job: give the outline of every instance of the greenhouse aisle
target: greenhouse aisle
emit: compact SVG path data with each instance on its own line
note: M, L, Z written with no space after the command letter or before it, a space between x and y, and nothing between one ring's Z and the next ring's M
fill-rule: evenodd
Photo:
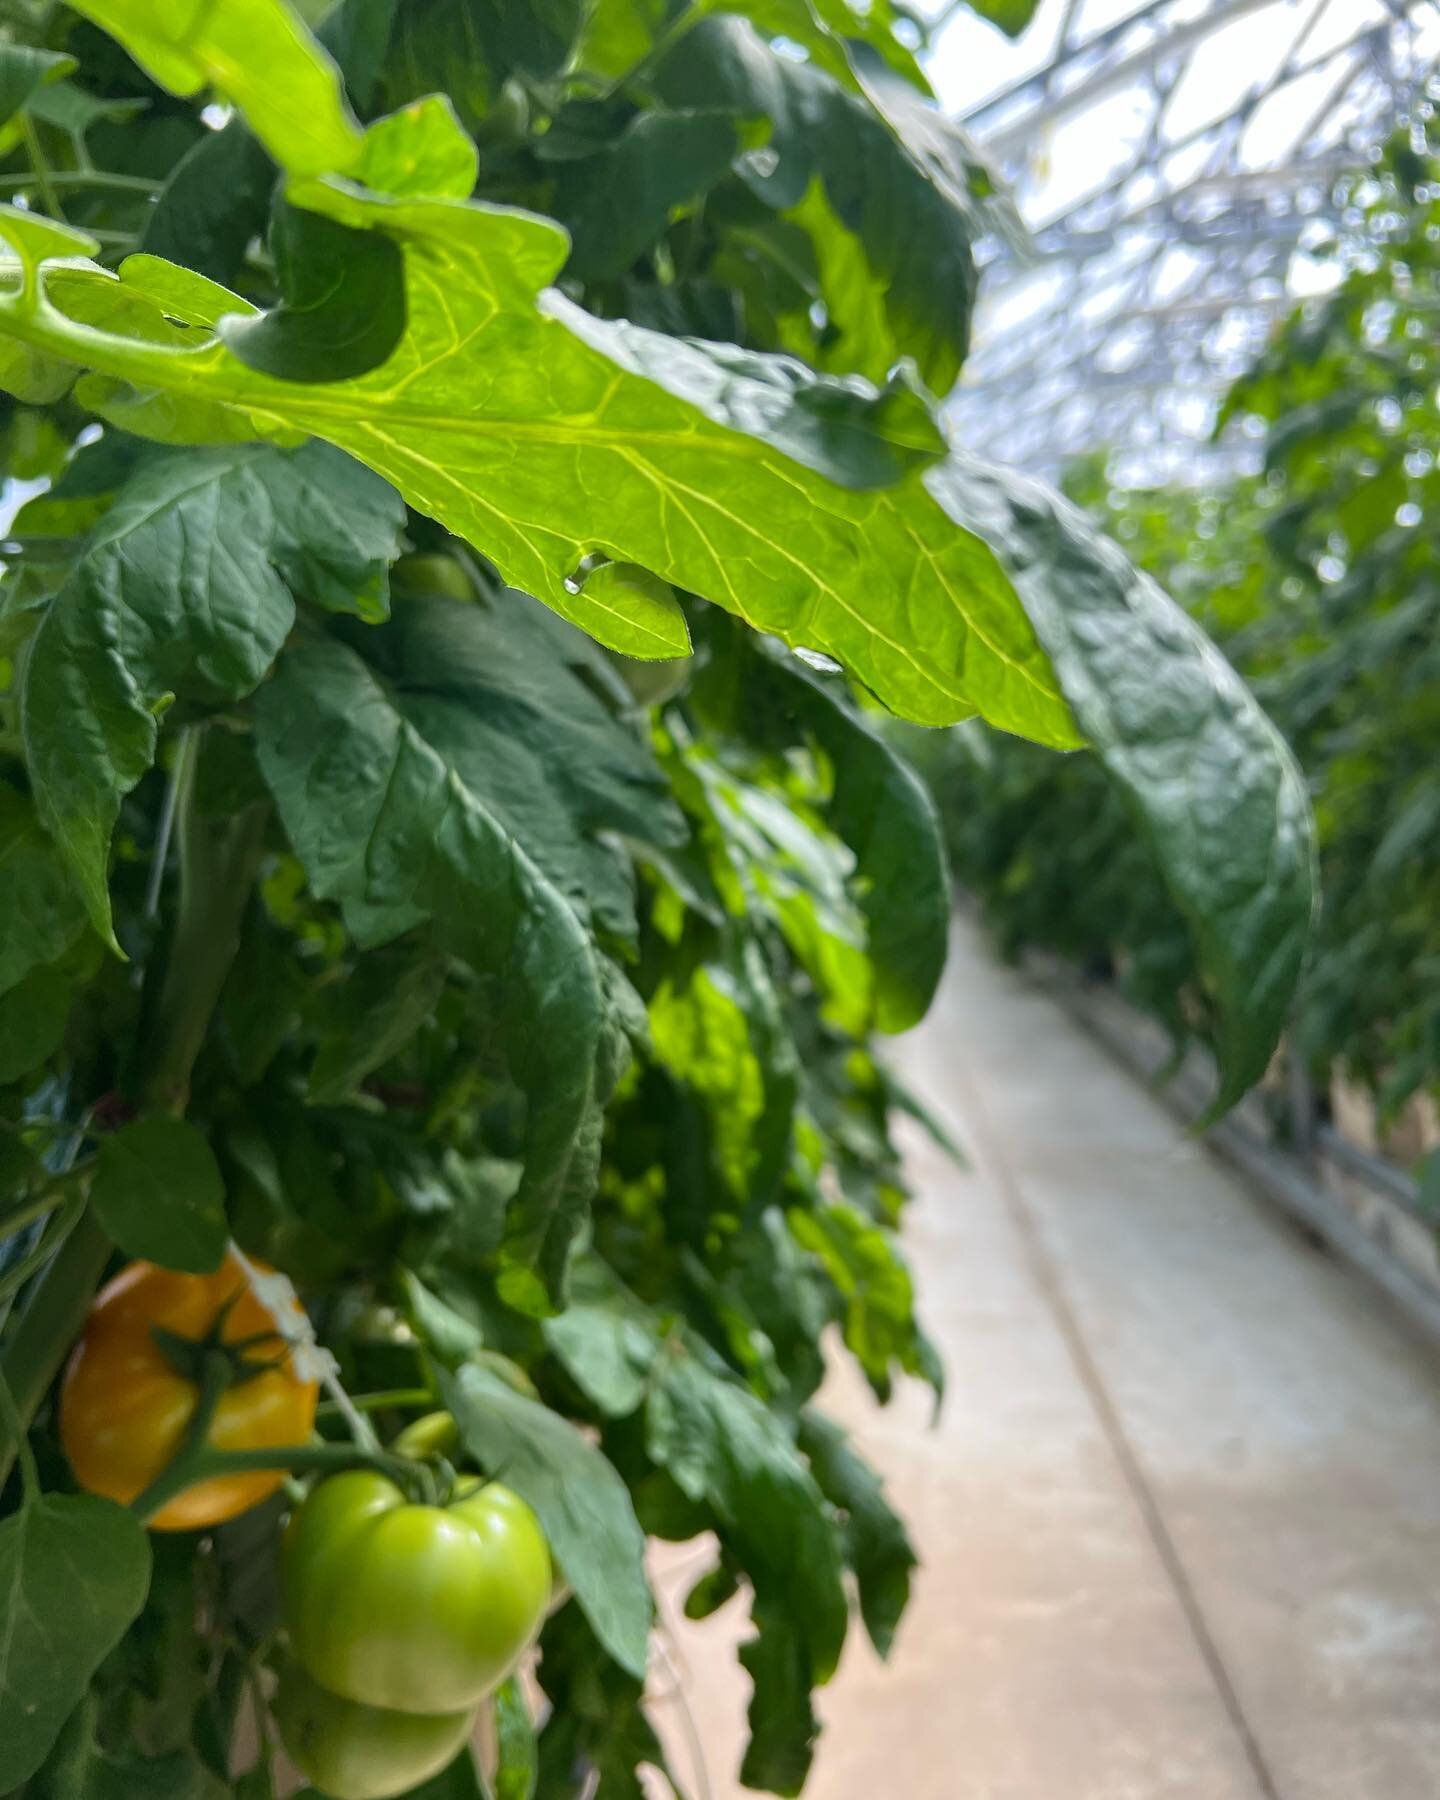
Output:
M883 1470L926 1564L888 1668L857 1640L822 1702L827 1728L806 1800L1426 1800L1440 1793L1440 1361L1391 1318L1383 1302L1249 1194L1024 977L996 966L972 925L959 924L943 991L928 1022L898 1047L903 1071L969 1150L971 1169L961 1172L916 1133L906 1141L919 1198L906 1231L926 1318L949 1367L949 1397L937 1428L918 1389L880 1413L856 1381L836 1379L826 1398ZM735 1603L701 1627L678 1619L685 1590L708 1560L690 1548L656 1568L674 1648L655 1715L693 1800L732 1800L748 1684L732 1659L746 1620Z

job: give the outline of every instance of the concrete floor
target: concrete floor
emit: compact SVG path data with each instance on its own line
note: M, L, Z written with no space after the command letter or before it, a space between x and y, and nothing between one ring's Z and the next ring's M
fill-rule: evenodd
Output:
M995 966L974 928L960 924L941 998L924 1026L897 1047L904 1074L968 1148L973 1166L962 1173L915 1133L905 1139L918 1198L906 1234L928 1325L949 1367L950 1399L932 1431L926 1395L910 1390L881 1412L855 1379L837 1374L826 1397L885 1475L925 1564L890 1664L881 1666L857 1632L821 1707L828 1724L805 1800L1427 1800L1440 1795L1440 1365L1366 1288L1253 1199L1025 978ZM656 1568L672 1646L655 1712L691 1800L732 1800L748 1684L733 1655L747 1624L739 1601L700 1627L679 1619L680 1600L707 1558L690 1546Z

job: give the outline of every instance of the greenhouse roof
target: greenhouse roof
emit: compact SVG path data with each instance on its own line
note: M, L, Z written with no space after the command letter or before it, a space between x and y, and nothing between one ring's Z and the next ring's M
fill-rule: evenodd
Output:
M1440 4L1435 0L1043 0L1032 26L1013 44L965 9L932 5L930 73L942 102L978 139L1009 183L1033 243L992 246L971 360L955 412L967 443L1053 476L1074 456L1108 448L1120 480L1189 479L1244 456L1244 444L1208 447L1218 397L1261 348L1277 315L1339 278L1328 248L1342 219L1335 178L1368 158L1440 63Z

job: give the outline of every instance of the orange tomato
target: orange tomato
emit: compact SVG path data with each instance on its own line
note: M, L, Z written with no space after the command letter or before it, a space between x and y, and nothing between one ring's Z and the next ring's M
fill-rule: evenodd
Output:
M204 1340L229 1302L220 1342L235 1343L277 1330L274 1318L253 1296L238 1260L229 1254L219 1270L209 1275L180 1274L143 1261L130 1263L97 1296L62 1382L59 1419L61 1441L79 1483L86 1490L128 1504L144 1491L175 1455L196 1407L199 1389L170 1362L151 1334L155 1325L190 1340ZM297 1374L287 1348L270 1341L240 1354L251 1360L274 1364L225 1390L206 1441L216 1449L251 1449L305 1443L313 1430L318 1386ZM192 1530L216 1525L254 1506L275 1491L283 1479L282 1471L255 1471L207 1479L181 1492L147 1522L153 1530Z

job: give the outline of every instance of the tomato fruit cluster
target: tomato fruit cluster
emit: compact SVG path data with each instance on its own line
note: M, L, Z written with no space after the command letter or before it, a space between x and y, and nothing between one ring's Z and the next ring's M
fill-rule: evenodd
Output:
M447 1765L468 1735L478 1703L511 1673L540 1630L551 1598L552 1564L540 1523L523 1499L499 1483L461 1476L445 1505L416 1504L385 1474L353 1469L320 1482L290 1521L282 1553L283 1609L294 1663L282 1674L275 1712L288 1752L306 1776L335 1800L371 1800L401 1792Z

